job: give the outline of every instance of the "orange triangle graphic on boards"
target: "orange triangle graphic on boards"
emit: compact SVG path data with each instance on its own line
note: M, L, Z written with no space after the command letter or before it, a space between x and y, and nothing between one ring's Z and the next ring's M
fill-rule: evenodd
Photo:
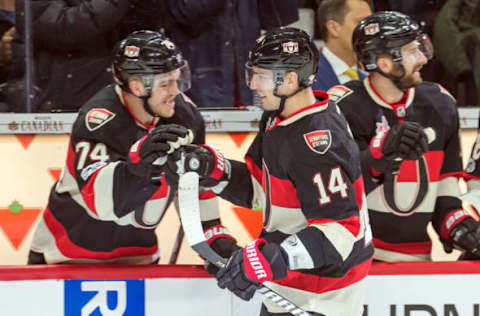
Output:
M35 134L15 134L15 135L24 148L25 149L27 149L35 136Z
M58 181L60 177L62 169L58 168L49 168L48 170L51 175L55 181Z
M19 203L15 201L7 208L0 208L0 227L3 231L15 249L18 250L26 236L29 232L42 210L35 208L23 208Z
M229 134L230 136L233 140L238 148L240 148L245 140L249 134L249 132L230 132Z
M262 211L255 211L247 208L237 207L232 207L232 209L240 220L252 239L257 239L261 232L263 226L262 219Z

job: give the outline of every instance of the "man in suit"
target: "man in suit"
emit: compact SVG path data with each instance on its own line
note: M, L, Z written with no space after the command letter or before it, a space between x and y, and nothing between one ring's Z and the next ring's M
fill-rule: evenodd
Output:
M357 58L352 46L352 38L353 30L362 19L368 16L372 13L368 2L363 0L323 0L319 6L317 12L317 22L319 26L321 38L325 41L325 45L321 50L319 60L319 70L317 73L317 80L313 86L314 90L327 90L331 87L338 84L342 84L351 80L363 80L365 77L365 72L357 68Z

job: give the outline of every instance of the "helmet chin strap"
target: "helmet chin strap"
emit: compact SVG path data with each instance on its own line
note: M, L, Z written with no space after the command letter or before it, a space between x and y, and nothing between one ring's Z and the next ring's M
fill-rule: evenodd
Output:
M403 79L406 73L404 66L400 63L396 62L397 66L398 64L400 68L402 72L403 73L399 76L395 76L390 74L387 74L381 70L377 67L376 71L382 75L383 76L391 80L398 89L404 92L407 90L407 89L401 86L401 79Z
M148 99L152 96L151 95L149 92L146 96L141 96L138 98L142 99L143 103L143 106L146 112L150 115L154 117L159 117L159 115L154 113L148 103Z
M292 93L288 95L278 95L277 88L273 91L273 95L279 98L280 98L280 105L278 109L272 112L273 118L280 115L283 112L285 105L287 99L293 96L299 92L305 89L307 87L303 87L298 89Z

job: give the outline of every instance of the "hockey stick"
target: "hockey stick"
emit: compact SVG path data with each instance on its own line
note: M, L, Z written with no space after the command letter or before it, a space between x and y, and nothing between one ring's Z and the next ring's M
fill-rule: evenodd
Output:
M181 224L180 227L178 231L174 246L173 247L169 261L169 264L176 264L180 250L184 235L184 234Z
M180 176L178 192L179 200L179 212L183 228L188 244L203 258L219 267L224 267L227 261L215 252L208 244L205 237L201 223L198 195L199 187L198 183L199 179L198 174L194 172L187 172ZM313 316L269 288L262 284L257 291L285 310L293 315L306 316Z
M460 196L460 199L464 200L469 203L473 206L475 210L480 210L480 190L476 189L472 190L470 190L470 191Z
M179 229L177 235L171 254L169 262L169 264L176 264L177 260L180 250L184 237L184 234L183 229L181 223L180 224ZM179 214L179 208L178 199L175 199L175 203L174 203L177 214Z

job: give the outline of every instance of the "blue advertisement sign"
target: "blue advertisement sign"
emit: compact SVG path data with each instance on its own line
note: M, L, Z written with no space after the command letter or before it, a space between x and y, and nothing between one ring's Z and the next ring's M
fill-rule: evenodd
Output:
M145 285L144 280L110 280L106 281L82 280L64 280L65 302L65 311L64 315L73 316L145 316Z

